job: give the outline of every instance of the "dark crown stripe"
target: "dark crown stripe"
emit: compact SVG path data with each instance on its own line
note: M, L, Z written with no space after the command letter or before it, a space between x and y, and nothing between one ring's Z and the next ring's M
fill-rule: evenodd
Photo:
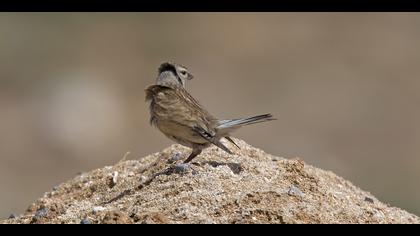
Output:
M161 73L165 71L170 71L174 73L174 74L178 74L176 73L176 69L174 65L170 63L166 62L164 63L162 63L159 68L158 70L160 74Z

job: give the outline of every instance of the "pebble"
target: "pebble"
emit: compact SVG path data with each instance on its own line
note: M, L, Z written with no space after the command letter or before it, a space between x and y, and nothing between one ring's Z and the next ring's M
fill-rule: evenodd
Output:
M293 185L289 188L288 193L289 195L293 196L304 197L305 194L298 188L295 186Z
M35 213L34 216L39 218L41 217L45 217L48 213L48 209L44 208L40 208L42 209L38 209Z
M93 213L95 214L102 211L106 210L106 208L101 206L95 206L97 207L93 207Z
M84 218L80 223L81 224L91 224L90 220L88 218Z
M275 162L283 160L285 158L274 156L272 156L271 160Z
M190 167L189 164L181 163L183 164L178 164L174 166L174 173L181 174L185 173L186 172L187 172Z
M48 212L48 209L47 209L43 207L43 208L38 209L35 213L32 219L32 222L36 222L40 220L42 218L46 216L47 216Z
M141 177L140 175L140 182L144 182L148 180L147 176L142 175Z
M382 212L378 210L374 210L374 215L373 213L372 219L373 219L377 222L381 222L385 221L385 217L383 213Z
M171 164L182 159L182 157L181 153L177 153L171 157L167 162L170 164Z
M241 165L242 164L236 163L228 163L227 165L231 170L234 174L239 174L243 169Z
M113 183L116 184L117 184L118 176L119 174L116 170L113 174L112 179Z
M374 203L374 199L373 199L369 197L365 197L364 201L368 202L373 204Z

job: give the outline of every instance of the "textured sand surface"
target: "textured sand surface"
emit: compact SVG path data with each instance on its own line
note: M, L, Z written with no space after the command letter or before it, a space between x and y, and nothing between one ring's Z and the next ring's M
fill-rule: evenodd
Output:
M189 154L189 149L176 144L162 151L137 160L122 161L113 166L106 167L82 174L67 182L56 187L30 206L24 214L15 218L2 221L2 223L177 223L420 223L420 218L405 211L383 203L367 192L361 190L349 182L331 172L322 170L305 164L302 160L289 160L271 155L251 146L240 140L234 139L242 149L229 146L236 154L230 155L215 147L208 148L188 166L179 163Z

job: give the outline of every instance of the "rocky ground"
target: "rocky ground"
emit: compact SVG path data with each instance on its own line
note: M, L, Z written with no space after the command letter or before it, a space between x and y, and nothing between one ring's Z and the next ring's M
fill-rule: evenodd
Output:
M189 153L189 149L176 144L162 151L137 160L123 160L113 166L109 166L78 175L73 179L54 188L30 206L23 215L12 217L0 223L73 223L77 224L114 223L420 223L420 218L401 209L384 204L367 192L361 190L349 182L331 172L322 170L311 166L298 159L289 160L271 155L251 146L240 140L235 139L241 149L229 146L236 154L230 155L215 147L207 149L189 165L180 164Z

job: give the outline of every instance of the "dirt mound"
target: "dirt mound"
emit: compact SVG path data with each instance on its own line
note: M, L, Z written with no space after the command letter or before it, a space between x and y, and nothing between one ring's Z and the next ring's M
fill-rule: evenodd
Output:
M188 155L190 150L179 145L174 145L158 153L136 160L122 161L113 166L106 167L82 174L69 181L54 188L30 206L25 214L6 220L0 223L80 223L84 224L95 223L420 223L418 217L398 208L392 207L380 202L372 195L359 189L349 182L331 172L318 169L306 164L301 160L289 160L270 155L235 138L241 149L230 146L236 155L229 155L214 146L206 150L189 165L180 164Z

